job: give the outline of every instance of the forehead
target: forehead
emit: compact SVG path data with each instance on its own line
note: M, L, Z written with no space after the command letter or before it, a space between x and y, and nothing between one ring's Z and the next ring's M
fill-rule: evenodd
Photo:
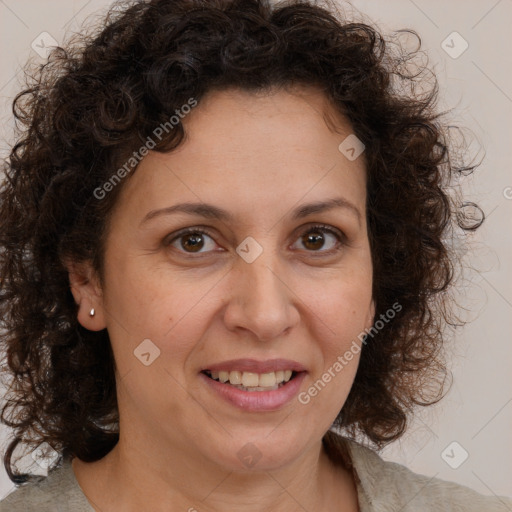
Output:
M141 204L145 208L166 207L177 200L221 203L224 208L245 204L254 211L254 207L265 208L288 207L305 197L308 201L323 200L339 191L364 208L366 180L363 156L351 162L337 149L341 142L353 132L349 122L335 111L325 95L314 87L256 93L234 89L209 92L182 121L186 135L180 146L171 152L163 154L152 151L144 158L123 191L124 201Z
M213 151L226 150L230 147L215 148L209 143L218 140L222 134L226 135L225 142L237 142L250 136L267 147L285 142L291 142L297 146L302 144L305 149L320 142L330 143L326 136L328 131L335 141L342 134L352 131L350 124L335 108L324 93L319 88L312 86L291 86L255 92L233 88L210 91L201 101L200 106L192 111L184 120L184 125L188 132L194 132L194 139L199 144L207 144ZM275 135L279 132L279 138L268 139L268 135Z

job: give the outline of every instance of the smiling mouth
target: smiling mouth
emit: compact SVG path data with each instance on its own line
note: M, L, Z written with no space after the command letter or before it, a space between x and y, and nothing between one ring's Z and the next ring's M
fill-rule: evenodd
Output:
M284 386L298 375L298 372L290 370L284 370L259 374L259 373L240 371L215 371L205 370L201 373L216 381L244 391L252 392L265 391L271 391L276 390Z

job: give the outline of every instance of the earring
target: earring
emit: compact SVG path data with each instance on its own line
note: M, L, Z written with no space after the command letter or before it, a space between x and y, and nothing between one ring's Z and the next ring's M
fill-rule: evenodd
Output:
M94 317L95 313L95 309L93 307L90 311L89 315L90 317Z

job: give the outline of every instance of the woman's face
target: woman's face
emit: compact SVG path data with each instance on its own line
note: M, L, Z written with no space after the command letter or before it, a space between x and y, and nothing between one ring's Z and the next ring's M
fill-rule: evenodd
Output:
M82 322L92 329L107 327L114 352L122 437L143 453L173 453L232 469L273 469L287 464L318 443L341 409L353 383L359 359L359 334L373 323L372 268L365 213L366 181L363 157L349 159L337 147L352 133L349 124L336 116L339 134L328 129L323 117L330 105L316 88L262 95L234 90L211 93L182 120L188 137L176 150L167 154L149 153L125 183L113 213L106 245L104 286L93 305L99 314ZM293 369L293 379L272 390ZM234 387L240 381L252 390ZM307 393L316 381L316 392ZM342 358L348 350L354 358Z

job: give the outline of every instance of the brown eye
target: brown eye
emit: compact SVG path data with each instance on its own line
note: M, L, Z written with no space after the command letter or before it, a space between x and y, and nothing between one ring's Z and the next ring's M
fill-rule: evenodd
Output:
M302 234L300 238L301 245L311 252L329 253L336 249L336 246L343 242L343 235L332 228L324 226L314 226Z
M176 234L169 242L165 244L173 247L179 251L190 254L199 253L206 253L216 248L216 245L211 236L206 232L197 228L193 228Z
M317 250L322 248L325 242L324 234L317 231L313 231L303 235L302 238L305 247L312 250Z
M180 238L181 242L180 244L182 248L186 250L190 250L193 252L197 252L201 250L204 245L204 239L202 234L187 234Z

